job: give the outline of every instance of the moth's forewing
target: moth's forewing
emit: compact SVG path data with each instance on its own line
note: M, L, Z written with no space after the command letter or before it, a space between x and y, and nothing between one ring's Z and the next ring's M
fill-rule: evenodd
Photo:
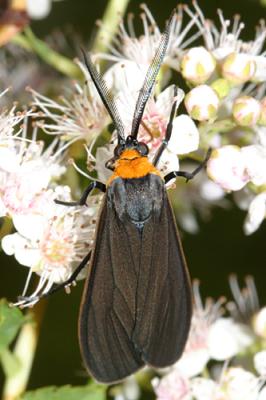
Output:
M133 373L146 364L160 368L173 364L181 355L187 338L191 316L191 298L190 285L183 254L171 208L168 200L163 181L158 176L150 174L140 179L117 179L108 187L99 219L94 251L90 265L90 272L85 284L79 322L79 334L81 351L87 369L98 381L108 383L118 381ZM147 214L151 214L149 218L140 225L131 219L140 218L144 221Z

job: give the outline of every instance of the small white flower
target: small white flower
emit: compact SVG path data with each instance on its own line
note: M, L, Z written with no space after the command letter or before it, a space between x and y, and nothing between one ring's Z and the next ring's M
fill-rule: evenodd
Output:
M188 50L184 55L181 62L181 72L184 78L194 84L201 84L207 81L214 71L216 66L216 62L212 55L203 47L194 47Z
M248 96L240 96L242 97L238 97L234 102L233 107L232 113L233 111L233 116L236 122L241 126L252 126L256 124L260 116L261 110L261 106L259 101L252 97Z
M240 148L236 146L232 145L228 145L212 151L211 157L207 165L207 171L210 178L216 183L221 186L224 190L228 191L235 190L239 190L244 187L249 180L249 177L246 170L246 163Z
M65 140L74 141L80 139L84 139L88 143L93 142L106 126L109 122L109 117L105 108L84 66L80 62L79 65L86 78L86 82L83 87L75 83L73 92L67 97L61 97L61 102L57 102L40 94L32 89L28 89L31 93L33 97L33 104L37 106L42 112L44 117L49 119L49 122L43 121L38 121L38 125L48 134L60 136L61 140Z
M207 121L215 117L219 106L219 98L215 91L211 87L207 85L199 85L191 90L185 97L185 105L188 112L191 117L196 120L201 121Z
M244 231L247 235L251 234L257 230L265 218L266 216L266 192L265 192L258 194L251 202L249 206L248 213L245 220L244 225Z

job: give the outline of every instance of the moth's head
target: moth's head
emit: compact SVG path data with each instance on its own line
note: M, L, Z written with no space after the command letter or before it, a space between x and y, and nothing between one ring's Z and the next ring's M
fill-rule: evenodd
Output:
M122 157L123 157L123 153L124 153L128 150L135 150L135 154L139 154L140 157L147 156L149 152L148 146L144 143L139 141L135 138L133 136L129 135L125 140L120 141L114 150L114 158L118 159Z
M114 150L114 157L106 162L105 167L111 170L114 170L115 164L116 161L120 159L128 160L132 160L138 158L147 156L149 152L148 146L144 143L139 141L135 138L133 136L129 135L125 140L121 139L117 145Z

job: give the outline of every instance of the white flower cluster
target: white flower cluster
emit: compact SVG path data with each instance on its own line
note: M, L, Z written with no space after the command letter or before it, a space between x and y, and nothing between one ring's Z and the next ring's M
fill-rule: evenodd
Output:
M15 106L10 111L4 110L0 116L0 124L3 128L0 134L0 179L1 183L0 198L0 216L12 221L16 232L4 235L2 239L2 248L6 254L13 255L20 264L29 267L29 274L23 294L25 296L33 271L41 277L36 289L25 305L32 305L37 300L36 296L47 292L54 283L65 281L84 257L90 250L92 246L97 212L100 200L99 195L93 197L88 208L84 210L70 208L57 205L54 200L58 198L66 201L70 201L70 187L58 185L58 181L62 176L66 169L63 163L63 156L64 146L55 139L45 150L43 142L36 139L37 132L35 127L31 139L27 138L28 119L37 116L32 110L16 113Z
M219 10L220 28L205 17L195 0L192 7L182 6L177 8L175 21L171 26L168 49L155 86L147 103L140 126L139 139L145 142L150 149L149 158L153 158L164 138L173 103L182 110L173 120L172 136L162 156L158 167L164 174L179 170L180 161L187 156L195 162L201 161L209 147L213 148L207 167L209 179L203 174L188 186L183 185L180 178L177 188L177 197L183 205L178 217L183 228L191 232L198 231L195 208L204 216L209 213L210 206L227 204L226 193L233 191L235 201L239 207L248 210L244 228L246 235L254 232L265 218L266 210L266 54L263 50L266 34L266 28L261 22L252 41L243 41L240 37L244 25L237 16L232 21L226 20ZM73 269L91 249L100 196L92 194L88 200L89 207L85 210L62 207L53 202L58 197L67 201L70 197L70 189L78 196L77 188L66 174L66 150L72 158L79 157L80 143L86 144L86 162L91 174L88 178L106 181L110 172L105 167L105 161L112 158L117 133L110 131L110 119L85 67L81 62L76 61L85 79L85 84L76 82L67 90L68 94L57 101L30 88L34 110L17 114L14 107L0 114L0 215L4 218L11 218L17 232L2 236L2 248L8 254L13 254L20 263L29 267L31 273L36 272L41 278L35 295L47 292L54 282L62 282L70 276ZM91 55L96 64L102 59L112 61L103 76L119 110L126 134L130 132L135 105L147 71L161 37L161 32L147 6L142 5L143 34L137 37L131 14L126 22L121 22L119 33L110 46L108 55L100 53ZM53 136L53 142L47 147L35 138L38 130ZM34 117L35 121L32 139L26 136L27 120ZM169 79L174 77L178 73L183 86L175 91ZM201 40L201 44L193 47L194 39ZM84 174L73 160L72 165Z
M232 21L224 19L223 13L219 9L220 28L205 18L197 3L193 2L194 9L181 5L176 12L176 19L171 29L169 43L161 74L145 110L140 129L140 139L146 142L150 149L150 158L154 155L164 136L174 98L172 85L168 84L172 71L178 72L183 80L183 87L178 89L177 106L182 106L182 114L176 116L173 122L173 133L169 144L161 159L159 167L164 173L179 169L179 158L187 154L196 159L210 147L214 149L207 167L208 176L213 183L200 187L199 209L202 198L210 204L219 204L228 192L234 192L235 203L248 211L244 226L245 234L251 234L257 229L265 218L266 210L266 100L265 92L266 68L266 54L262 50L265 42L266 28L262 21L257 28L255 38L248 42L240 38L244 25L237 15ZM128 16L127 24L121 21L119 34L109 47L110 53L99 53L94 56L95 60L106 59L114 63L105 71L104 77L116 100L126 131L130 132L135 103L145 75L160 39L161 32L147 6L142 5L143 36L137 36L134 27L132 14ZM82 138L92 147L98 136L105 132L109 121L108 117L84 66L78 62L86 78L86 85L76 84L74 92L58 103L32 90L34 102L43 112L43 116L49 119L39 123L47 133L60 136L61 140L76 141ZM180 218L183 228L193 231L197 231L197 222L191 212ZM89 152L90 162L96 163L95 167L100 176L106 179L109 171L103 173L102 159L98 160ZM108 158L112 153L113 146L108 144L103 148L98 148L97 153ZM203 44L193 47L193 42L200 37ZM194 201L193 208L198 206Z
M215 303L208 299L204 306L199 296L198 283L195 283L194 289L195 305L190 334L184 354L176 364L165 372L161 378L154 378L152 382L158 400L264 400L266 396L265 382L266 378L266 351L261 349L265 348L266 332L265 308L259 309L256 292L253 280L248 277L246 281L247 287L241 291L235 277L231 277L231 285L235 301L227 304L228 308L233 314L229 317L222 316L222 305L226 306L224 298Z

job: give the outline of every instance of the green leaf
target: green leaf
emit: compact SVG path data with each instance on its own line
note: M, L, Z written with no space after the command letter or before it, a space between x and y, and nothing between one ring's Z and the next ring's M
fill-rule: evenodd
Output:
M77 386L75 387L68 385L61 387L57 387L53 386L39 389L32 391L27 392L19 399L22 400L83 400L106 400L106 386L93 383L85 386Z
M0 354L7 349L9 345L14 339L19 329L23 323L25 319L22 313L18 308L14 308L10 307L6 300L2 299L0 302Z

